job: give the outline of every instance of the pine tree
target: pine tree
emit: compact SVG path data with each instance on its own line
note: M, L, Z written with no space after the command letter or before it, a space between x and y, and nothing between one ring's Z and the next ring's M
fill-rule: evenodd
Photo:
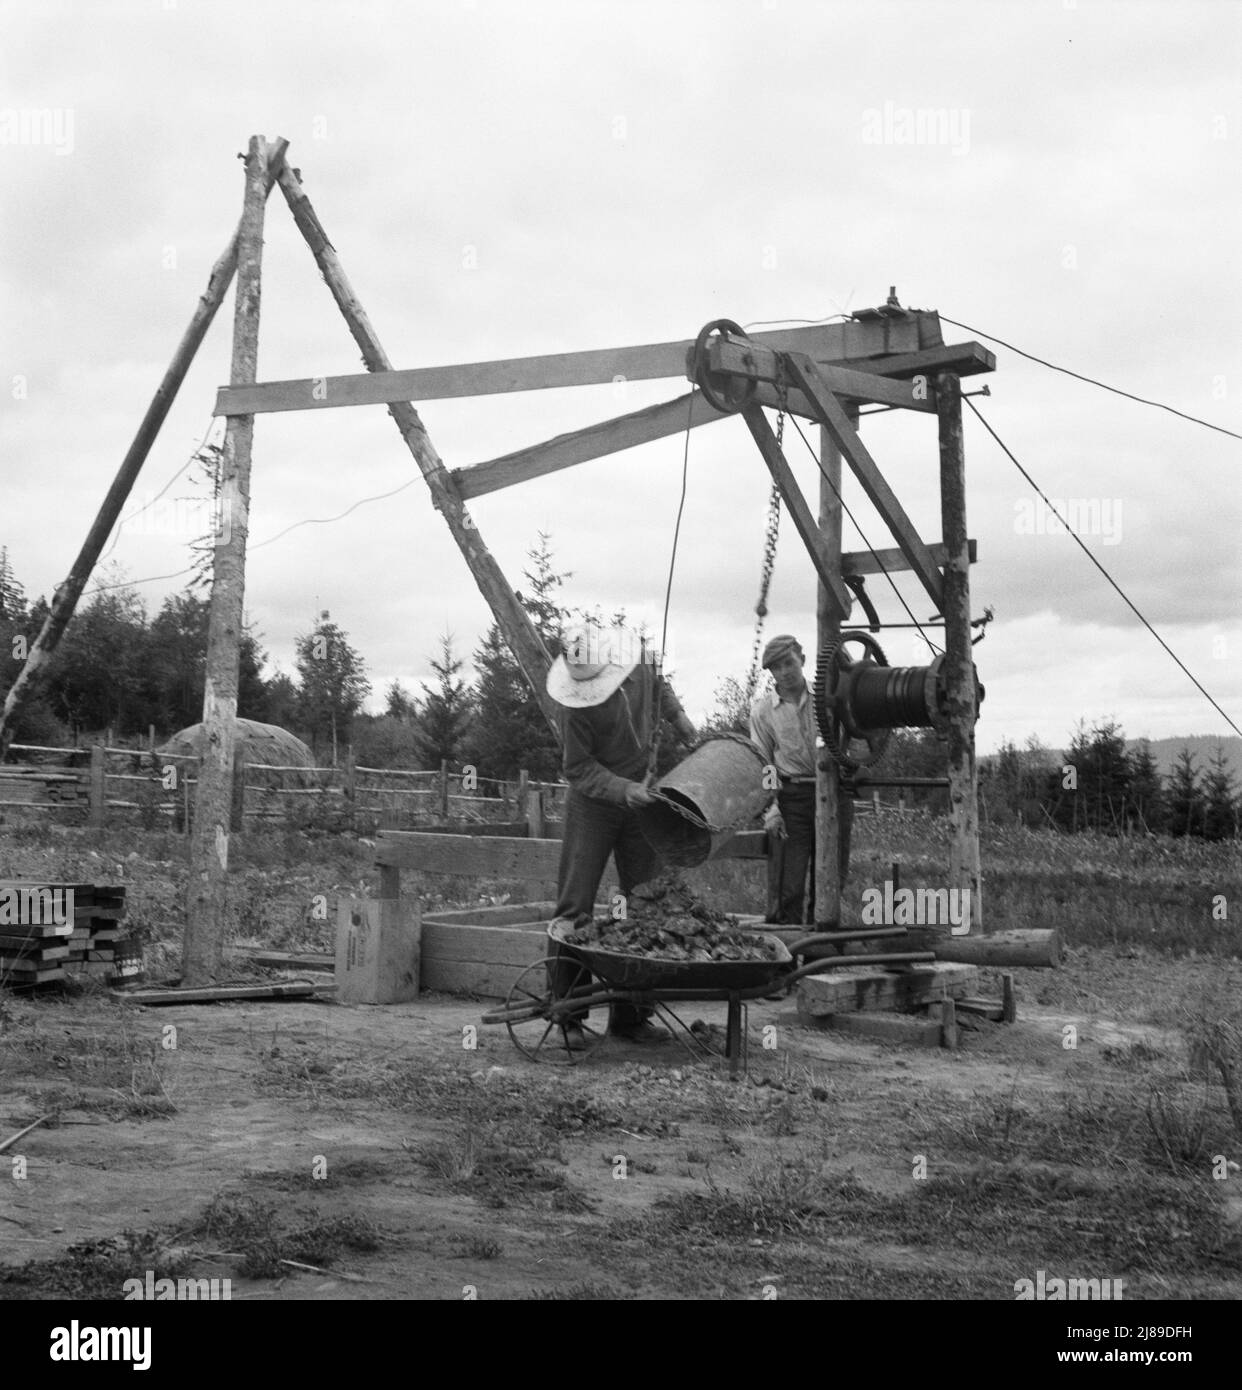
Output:
M417 716L416 703L395 677L386 690L386 716L400 720L411 721Z
M12 623L19 623L26 617L26 602L23 588L14 576L7 552L7 547L0 547L0 619Z
M473 718L459 753L463 761L474 765L480 776L507 779L526 769L538 780L554 780L560 773L560 748L521 669L502 638L499 627L493 623L473 658L477 675ZM555 573L548 535L540 531L537 545L527 553L535 568L524 572L530 592L518 596L551 655L560 652L562 628L570 612L556 602L556 593L569 574Z
M470 693L464 681L456 678L464 663L453 654L453 635L447 632L442 636L440 660L431 659L432 668L438 678L438 687L433 689L423 682L424 699L421 717L416 736L416 743L424 769L438 769L445 760L453 767L458 763L462 739L470 716Z
M1222 746L1217 745L1212 755L1208 771L1203 780L1204 805L1203 836L1210 840L1220 840L1232 838L1238 834L1238 807L1233 775Z
M1199 836L1203 834L1203 797L1194 763L1194 757L1187 748L1183 746L1170 774L1167 789L1168 825L1169 833L1176 837Z
M296 643L296 665L300 676L299 710L300 723L316 743L331 749L334 765L338 762L340 746L348 741L351 722L371 689L361 657L350 645L345 634L324 612L313 632L298 637Z
M1141 828L1158 834L1166 828L1165 800L1162 782L1149 742L1144 739L1129 753L1130 781L1129 803L1134 822Z

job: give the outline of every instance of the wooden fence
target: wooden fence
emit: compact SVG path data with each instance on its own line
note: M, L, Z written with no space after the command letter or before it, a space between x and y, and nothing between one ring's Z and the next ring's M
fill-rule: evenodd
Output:
M438 772L362 767L349 757L341 766L302 768L246 763L234 778L233 829L264 822L377 831L455 822L485 827L522 825L541 835L545 824L560 820L567 785L534 781L523 770L514 781L480 777L471 772L451 772L445 763ZM153 755L149 750L116 748L101 744L73 749L13 744L13 753L59 756L59 763L0 764L0 810L63 814L68 822L95 825L168 822L183 830L193 813L198 758L192 755Z

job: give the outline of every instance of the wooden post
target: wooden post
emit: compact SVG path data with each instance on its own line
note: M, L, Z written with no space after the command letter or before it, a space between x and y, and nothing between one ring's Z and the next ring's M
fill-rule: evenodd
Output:
M545 834L544 813L544 794L541 787L528 790L522 809L526 822L526 833L528 838L543 838Z
M244 623L245 546L247 537L253 416L236 416L228 419L224 444L222 502L229 524L227 539L215 546L209 618L204 705L204 742L191 836L186 925L182 956L182 981L190 987L216 982L222 971L231 801L235 754L239 645ZM266 145L260 136L249 139L244 206L240 230L231 376L232 384L250 384L256 381L265 190Z
M352 804L356 802L357 794L357 775L356 760L352 745L350 745L347 750L343 774L343 788L345 800Z
M971 932L983 931L982 898L974 729L977 715L970 621L969 550L966 529L964 452L962 424L960 378L955 372L939 373L935 383L939 424L941 512L946 561L944 570L945 670L948 716L948 781L953 838L950 853L950 887L970 892Z
M825 746L817 749L816 769L815 924L827 930L841 926L841 839L840 770ZM840 584L842 540L842 510L839 496L842 474L842 455L825 427L820 428L820 456L823 469L820 481L818 524L823 538L825 562ZM840 620L828 589L822 581L817 585L817 622L816 647L808 654L808 684L813 682L816 653L840 635ZM857 409L850 407L851 422L857 424Z
M182 814L181 829L184 834L189 835L192 822L191 800L189 791L190 783L189 768L187 764L181 779L182 803Z
M247 773L244 753L239 754L235 748L230 791L230 832L239 832L244 830L245 804L245 785Z
M389 403L388 410L428 486L434 506L442 515L555 737L560 740L559 708L547 694L544 683L551 660L539 634L466 511L458 487L445 468L414 406L409 401ZM284 167L279 178L281 190L361 353L368 371L391 371L392 365L342 268L338 255L303 190L297 171Z
M198 349L226 293L236 270L241 225L212 269L205 290L161 380L69 574L55 592L49 612L0 710L0 761L6 755L18 713L46 675L51 658L71 618L86 583L110 535ZM277 169L283 162L288 140L278 139L271 147L263 174L265 200L270 190Z
M155 724L150 724L148 734L148 753L154 753L156 739Z
M105 773L105 757L103 745L92 745L90 760L89 809L90 824L94 827L102 827L105 823L106 804L105 799L106 778Z
M521 769L519 775L514 818L525 817L527 813L527 807L529 787L529 773L527 769ZM506 803L506 814L508 808Z
M447 760L442 759L440 767L440 812L442 820L447 820L449 813L449 787L448 764Z

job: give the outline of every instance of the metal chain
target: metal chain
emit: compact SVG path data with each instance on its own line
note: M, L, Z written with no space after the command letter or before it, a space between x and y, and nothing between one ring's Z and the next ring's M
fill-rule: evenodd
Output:
M769 499L759 597L756 606L756 624L746 690L747 705L752 700L759 677L762 634L767 612L767 602L779 537L781 497L779 486L773 481ZM777 446L782 448L787 404L787 388L782 371L776 383L780 406L777 424Z

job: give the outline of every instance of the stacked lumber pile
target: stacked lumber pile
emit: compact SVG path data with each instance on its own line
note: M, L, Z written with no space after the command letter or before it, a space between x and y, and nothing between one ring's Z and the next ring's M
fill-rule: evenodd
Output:
M0 880L0 984L31 985L87 975L132 978L140 971L141 959L133 960L120 942L125 911L125 888L106 885L49 883L29 880Z

